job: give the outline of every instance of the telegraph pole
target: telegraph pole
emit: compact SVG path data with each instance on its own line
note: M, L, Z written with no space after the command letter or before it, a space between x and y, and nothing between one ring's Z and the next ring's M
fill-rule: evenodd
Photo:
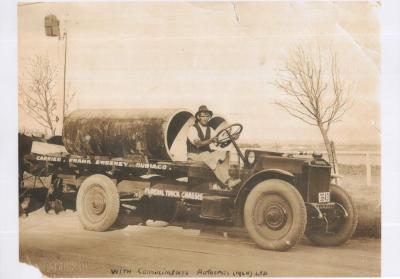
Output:
M67 32L64 30L63 36L61 36L60 29L59 21L55 15L49 15L45 17L45 30L46 36L53 37L58 37L59 40L64 40L64 58L63 79L63 84L62 105L62 113L61 117L62 119L61 123L64 124L65 110L66 86L66 74L67 66L66 68L67 62Z
M64 70L63 83L63 87L62 110L62 122L60 123L64 124L65 111L65 107L66 89L66 74L67 66L66 68L67 60L67 33L65 30L63 35L65 43L64 56Z

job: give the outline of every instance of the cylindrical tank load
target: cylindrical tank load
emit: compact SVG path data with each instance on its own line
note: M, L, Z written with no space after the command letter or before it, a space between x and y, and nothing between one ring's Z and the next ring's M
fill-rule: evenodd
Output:
M216 134L220 131L228 126L229 126L229 124L225 119L223 116L215 115L209 120L208 125L214 129L216 133Z
M88 109L75 111L65 118L63 132L63 142L66 148L69 153L83 156L93 155L115 157L125 157L140 154L146 155L150 159L162 160L185 161L187 158L186 141L188 127L194 123L194 117L192 113L186 110L170 109L125 109L117 110L113 109L97 110Z

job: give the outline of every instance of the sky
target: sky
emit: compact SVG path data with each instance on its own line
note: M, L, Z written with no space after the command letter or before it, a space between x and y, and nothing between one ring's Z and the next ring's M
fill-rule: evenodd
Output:
M77 94L71 106L75 108L148 108L154 107L186 108L194 112L200 105L205 104L216 114L224 116L231 123L239 122L244 126L242 140L277 142L322 142L321 137L317 128L306 124L292 117L276 105L273 101L282 99L285 95L272 85L277 71L283 64L290 48L299 43L309 46L319 46L324 56L337 53L342 74L353 87L354 106L331 128L330 138L338 143L379 143L380 114L379 107L380 52L379 5L374 2L327 2L232 2L118 3L44 3L18 6L18 63L20 78L30 59L36 54L47 55L52 62L59 65L60 71L57 94L61 103L63 78L64 52L65 41L45 36L44 27L44 17L49 14L55 14L60 21L62 30L66 30L68 35L66 84ZM20 128L37 129L35 123L20 110ZM62 133L59 126L57 133Z

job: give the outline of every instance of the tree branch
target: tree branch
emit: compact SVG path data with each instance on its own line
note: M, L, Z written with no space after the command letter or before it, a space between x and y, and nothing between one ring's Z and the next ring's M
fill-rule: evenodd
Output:
M24 78L20 78L18 89L19 89L19 96L22 100L21 106L25 112L37 122L41 126L49 129L52 135L54 135L55 129L55 122L56 120L55 113L57 109L56 95L55 88L56 88L58 71L57 66L53 66L47 57L43 56L35 55L33 59L27 63L23 76Z
M306 48L301 45L296 45L290 52L286 61L274 83L275 87L285 94L291 102L275 101L275 104L282 108L291 115L310 125L319 126L321 131L327 132L324 136L324 141L327 141L327 133L333 123L339 121L342 117L351 107L351 102L350 98L351 92L350 88L341 77L336 53L331 56L329 63L323 63L320 48L317 51L317 55L313 55L309 48ZM324 65L330 65L329 74L325 75Z

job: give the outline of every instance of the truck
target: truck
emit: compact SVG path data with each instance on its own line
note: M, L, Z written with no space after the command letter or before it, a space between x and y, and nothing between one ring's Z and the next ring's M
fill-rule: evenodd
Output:
M280 251L285 251L294 246L305 235L312 244L320 246L338 246L350 239L356 229L358 218L356 207L347 191L334 183L330 165L320 154L314 153L310 156L299 156L295 154L250 148L242 150L237 143L243 128L241 124L228 124L223 117L216 117L208 122L217 129L217 145L223 148L231 146L238 153L235 161L231 153L230 175L241 180L240 185L231 189L223 188L213 172L204 163L184 160L185 147L186 131L193 121L193 114L185 110L147 110L117 111L91 110L73 112L64 122L62 144L68 152L37 153L33 152L24 155L21 170L36 176L51 176L51 193L62 193L66 186L76 192L76 209L80 222L86 230L104 232L110 229L122 214L132 214L144 220L163 220L173 224L214 226L245 231L259 248Z

